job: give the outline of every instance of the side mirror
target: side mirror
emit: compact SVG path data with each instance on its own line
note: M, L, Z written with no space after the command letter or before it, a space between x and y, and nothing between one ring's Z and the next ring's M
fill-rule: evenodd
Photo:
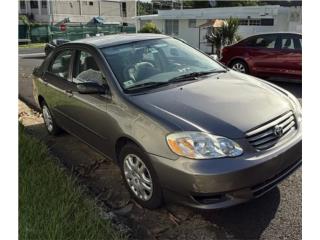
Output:
M98 84L94 82L85 82L83 83L79 83L76 85L79 93L84 94L105 94L107 88Z

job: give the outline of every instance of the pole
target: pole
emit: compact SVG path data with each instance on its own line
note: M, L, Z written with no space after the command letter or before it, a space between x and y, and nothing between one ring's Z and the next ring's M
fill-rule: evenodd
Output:
M138 29L138 25L137 10L137 4L138 0L135 0L135 21L136 19L135 24L136 25L135 28L136 34L138 32L137 27Z
M98 1L98 6L99 16L101 16L101 0Z

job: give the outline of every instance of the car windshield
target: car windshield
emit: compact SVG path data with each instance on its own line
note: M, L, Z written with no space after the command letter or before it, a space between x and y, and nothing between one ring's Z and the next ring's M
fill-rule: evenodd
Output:
M146 40L122 45L103 48L102 51L123 89L128 90L153 86L154 87L180 81L192 80L196 80L196 77L216 72L226 71L222 66L209 57L178 40L171 38L163 38L165 39Z

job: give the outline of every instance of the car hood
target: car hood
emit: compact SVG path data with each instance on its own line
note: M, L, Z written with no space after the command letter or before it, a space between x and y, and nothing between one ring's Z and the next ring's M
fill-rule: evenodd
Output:
M163 89L153 92L129 97L133 103L142 109L148 114L165 123L178 131L206 131L215 134L235 139L244 137L247 131L271 120L282 114L290 109L290 103L286 95L260 80L250 76L232 71L225 73L206 76L206 78L177 87Z

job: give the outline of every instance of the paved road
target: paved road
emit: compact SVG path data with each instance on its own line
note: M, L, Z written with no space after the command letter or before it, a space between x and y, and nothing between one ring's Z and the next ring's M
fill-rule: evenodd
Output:
M134 229L133 236L142 239L257 239L301 239L301 168L272 191L261 198L245 204L227 209L211 211L198 211L172 204L156 211L142 209L131 203L128 194L119 178L120 174L116 166L70 135L64 134L56 139L47 135L42 123L32 126L29 130L42 139L50 146L51 151L61 159L65 165L81 176L81 181L111 209L120 209L117 214L130 226ZM30 104L34 103L32 96L32 85L30 77L33 67L39 65L43 59L35 58L19 58L19 96ZM301 85L283 83L278 84L290 91L301 100Z

